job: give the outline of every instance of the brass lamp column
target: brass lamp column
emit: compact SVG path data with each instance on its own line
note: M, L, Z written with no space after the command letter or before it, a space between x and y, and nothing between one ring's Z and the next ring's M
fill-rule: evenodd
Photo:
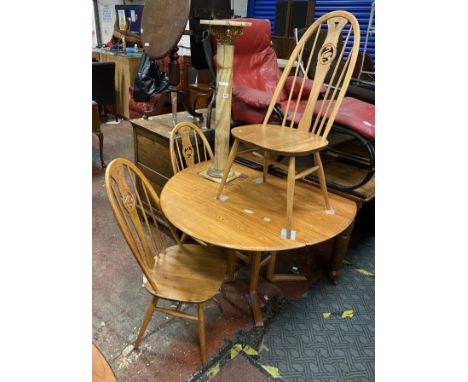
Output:
M219 183L222 178L226 164L229 152L229 146L231 111L232 87L234 49L234 42L237 36L241 34L244 27L252 26L250 22L242 22L230 20L201 20L199 23L209 25L211 31L215 36L217 40L217 72L216 95L215 122L215 151L214 166L208 169L203 175L209 179ZM228 182L241 174L231 171L227 180Z

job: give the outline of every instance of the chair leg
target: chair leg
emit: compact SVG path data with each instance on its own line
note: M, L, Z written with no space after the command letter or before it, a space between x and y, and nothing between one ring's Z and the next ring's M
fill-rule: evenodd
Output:
M321 189L322 193L324 197L326 209L328 213L333 213L333 210L330 204L330 203L327 190L326 180L319 152L315 152L314 155L315 164L319 166L318 172L318 176Z
M235 139L227 161L226 165L221 182L218 188L218 193L217 191L216 199L220 199L219 198L224 188L227 178L232 167L232 165L237 153L239 145L239 140Z
M287 181L287 237L290 238L292 226L293 205L294 199L295 177L296 174L295 169L295 157L289 157L289 163Z
M142 324L137 338L135 341L133 348L137 350L139 346L148 324L153 314L158 301L158 297L154 296L153 296L152 300L148 308L146 313Z
M99 140L99 141L100 159L102 168L105 168L106 166L103 159L103 133L101 132L97 132L96 135L98 136Z
M113 110L116 123L117 121L118 123L118 116L116 110L116 105L114 102L113 106Z
M266 179L268 172L269 162L268 158L269 156L269 152L265 151L264 154L263 171L263 183L267 182L266 181Z
M202 303L198 303L198 324L199 338L201 357L203 367L206 363L206 342L205 323L203 307Z
M235 250L231 249L230 249L228 253L228 277L227 281L231 282L234 281L235 271L237 256L236 258Z

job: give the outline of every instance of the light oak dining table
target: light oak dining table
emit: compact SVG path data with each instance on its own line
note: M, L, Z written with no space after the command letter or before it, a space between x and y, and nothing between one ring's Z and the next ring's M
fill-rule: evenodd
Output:
M187 168L171 177L162 190L160 197L161 208L165 216L175 227L195 239L217 246L246 253L246 259L251 265L250 287L251 305L256 326L264 325L257 296L257 287L260 269L264 265L269 264L267 278L271 281L301 279L299 275L276 275L271 267L275 262L271 261L278 251L290 250L314 245L336 237L347 231L353 222L357 211L355 202L335 194L329 194L330 202L335 214L327 214L319 187L297 181L295 193L293 228L295 235L292 240L285 237L286 217L285 211L286 199L286 179L269 176L266 183L262 183L262 172L234 163L233 170L241 173L240 177L227 184L220 200L216 199L218 184L199 175L212 164L210 160ZM339 245L338 252L333 254L332 265L340 266L345 253L339 253ZM261 259L264 252L272 254L266 259Z

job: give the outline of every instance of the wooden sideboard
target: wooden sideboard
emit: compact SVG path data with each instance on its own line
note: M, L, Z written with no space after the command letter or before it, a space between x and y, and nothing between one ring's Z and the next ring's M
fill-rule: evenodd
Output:
M129 107L129 87L133 87L133 83L138 71L141 59L141 55L132 55L116 54L105 51L93 51L92 56L100 62L115 62L115 79L116 101L116 110L117 114L125 118L130 118Z
M147 121L143 118L130 120L133 127L134 149L134 162L149 180L156 191L158 195L169 178L173 176L173 171L171 163L169 145L171 133L173 128L172 119L172 114L165 114L151 117ZM196 123L186 111L178 113L178 122L186 120L193 122L201 128L211 146L214 147L215 129L206 129L206 122ZM215 111L213 108L211 126L215 126ZM202 113L206 118L206 109L196 110Z

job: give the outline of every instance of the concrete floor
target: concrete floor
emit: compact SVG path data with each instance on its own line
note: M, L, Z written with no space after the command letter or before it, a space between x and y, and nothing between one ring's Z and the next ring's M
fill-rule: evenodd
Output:
M119 381L184 381L201 367L196 323L155 313L151 321L138 351L132 351L132 344L138 332L143 317L151 298L142 286L142 274L118 228L107 199L104 182L105 169L100 167L97 137L93 136L93 157L92 170L93 204L92 208L93 220L93 341L99 348L110 364ZM206 320L208 357L212 356L225 344L225 340L233 337L239 330L252 328L252 317L245 295L248 290L249 270L244 267L239 270L237 280L226 288L230 303L218 295L223 311L213 302L207 303L205 308ZM278 294L289 299L299 297L322 277L324 266L331 251L331 243L327 242L312 249L283 253L278 256L277 271L287 272L295 265L309 280L302 282L271 283L261 278L258 291L269 299ZM133 160L133 139L131 125L127 120L116 124L102 123L104 138L104 159L107 164L115 157L123 157ZM184 306L184 310L194 313L194 307ZM174 243L166 231L167 243Z

